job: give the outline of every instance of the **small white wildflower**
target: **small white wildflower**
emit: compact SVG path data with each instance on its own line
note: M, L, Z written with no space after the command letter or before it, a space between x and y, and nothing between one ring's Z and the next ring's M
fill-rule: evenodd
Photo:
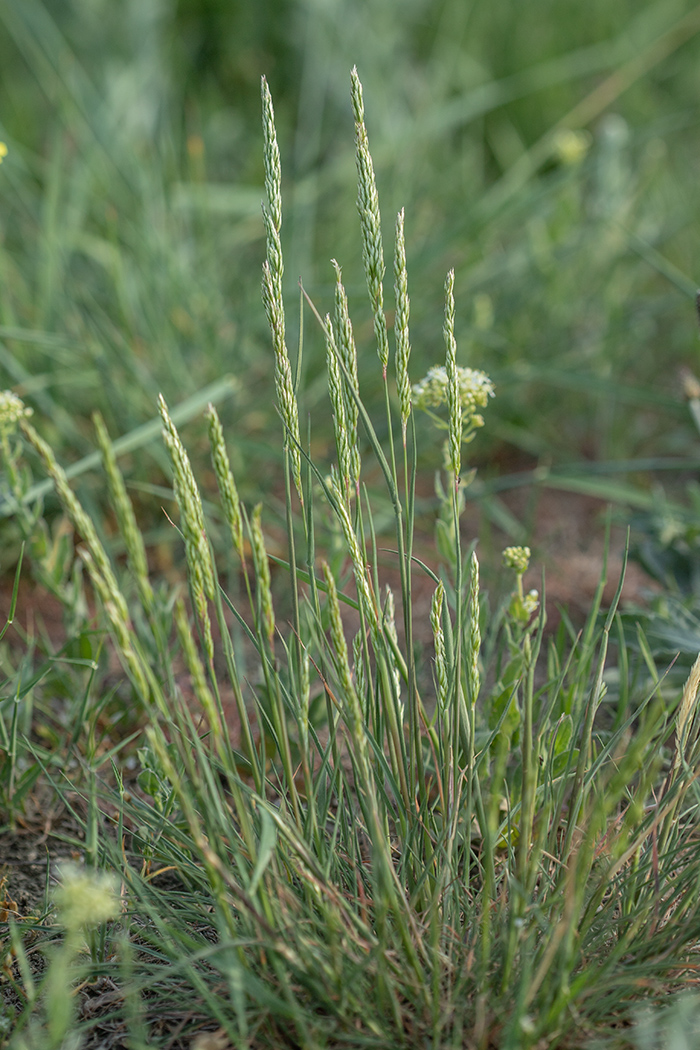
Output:
M15 394L11 390L0 391L0 435L11 433L20 419L28 417L32 415L32 409L24 405L23 401Z
M523 575L527 570L531 556L531 551L529 547L525 546L510 546L503 550L503 563L505 567L515 570L518 575Z
M526 614L530 617L538 610L540 602L539 601L539 593L536 589L532 589L523 597L523 608Z
M474 425L473 421L481 418L475 409L486 407L489 397L493 397L495 393L492 381L484 372L469 368L457 367L458 386L460 401L465 420L469 420L468 425ZM433 366L421 381L412 387L412 400L415 407L425 410L437 408L447 402L448 386L447 372L445 366Z
M89 870L74 864L66 863L61 866L59 874L60 883L54 892L54 897L60 922L71 932L76 932L85 926L92 926L116 918L120 913L121 908L117 883L114 877L108 874Z

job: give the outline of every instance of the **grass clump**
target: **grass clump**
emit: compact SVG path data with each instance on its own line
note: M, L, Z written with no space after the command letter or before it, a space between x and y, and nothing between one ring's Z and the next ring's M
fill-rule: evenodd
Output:
M12 792L23 766L33 768L69 811L91 875L68 870L57 901L64 908L78 877L109 898L96 929L76 920L60 948L45 943L59 934L48 899L43 914L12 921L6 964L14 1048L60 1047L110 1022L133 1047L200 1037L214 1028L231 1047L520 1047L581 1045L596 1035L622 1047L631 1005L643 994L665 996L696 963L700 933L695 784L700 753L697 664L681 696L670 695L659 680L630 698L634 675L608 675L608 651L620 594L603 616L601 586L581 635L546 638L544 601L522 587L531 552L516 546L503 552L514 586L506 603L493 610L480 588L478 556L459 528L465 493L464 446L480 429L493 387L487 375L458 365L453 271L445 283L444 362L411 387L409 305L403 212L397 218L395 254L395 385L389 374L390 336L384 306L384 259L379 212L359 78L352 76L363 253L386 411L383 444L363 401L352 324L337 262L332 308L321 317L337 456L334 464L318 463L300 420L300 364L288 355L282 284L280 161L271 96L263 80L267 254L263 269L263 299L272 335L277 406L282 425L287 550L272 556L262 507L241 502L216 409L207 410L213 466L227 525L239 597L221 582L208 533L208 517L187 452L164 398L159 403L188 568L190 613L179 589L151 584L139 532L104 425L97 420L98 441L128 565L118 572L56 459L14 396L6 396L0 426L9 490L29 546L41 521L25 502L31 481L23 450L35 450L81 543L78 551L121 666L107 666L69 566L57 592L72 595L78 631L67 653L74 689L43 731L18 723L21 702L51 710L52 696L8 658L0 721L5 806L11 819L21 819L23 799ZM436 414L447 435L438 493L440 571L415 557L416 405ZM381 576L380 538L363 480L371 469L383 477L393 512L396 594ZM417 618L414 597L418 579L432 591L429 617ZM37 937L49 961L43 977L27 953ZM111 995L96 1006L85 992L107 978ZM53 658L44 672L54 689L64 666ZM105 719L108 674L119 717ZM115 882L100 882L101 868L119 877L120 903L115 905ZM64 1007L77 980L84 991Z

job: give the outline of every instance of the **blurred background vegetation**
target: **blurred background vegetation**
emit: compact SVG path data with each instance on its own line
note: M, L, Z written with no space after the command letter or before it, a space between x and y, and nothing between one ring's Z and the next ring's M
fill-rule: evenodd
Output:
M356 327L364 393L370 403L379 375L361 261L348 74L355 63L360 71L385 229L390 311L394 214L405 205L415 382L442 357L443 275L455 266L460 363L486 369L498 388L486 427L471 448L480 469L480 495L499 519L497 489L526 477L599 494L644 511L655 504L654 476L685 478L700 464L697 436L683 399L680 369L695 366L698 336L693 304L699 248L700 5L683 0L592 0L579 5L555 0L472 0L200 0L0 0L0 136L10 148L0 173L0 387L11 386L35 408L37 425L67 465L96 448L89 414L99 408L115 439L153 419L159 390L174 408L228 375L235 385L220 405L242 494L249 499L278 484L280 426L272 405L272 354L258 287L263 252L260 75L267 75L275 101L285 183L284 222L290 350L297 348L299 277L322 313L332 304L332 256L342 264ZM306 312L302 412L314 411L315 453L332 449L321 340ZM121 461L146 518L158 523L165 458L156 436ZM429 491L441 436L418 420ZM81 475L80 496L97 513L103 485L98 475ZM198 423L183 432L196 447Z

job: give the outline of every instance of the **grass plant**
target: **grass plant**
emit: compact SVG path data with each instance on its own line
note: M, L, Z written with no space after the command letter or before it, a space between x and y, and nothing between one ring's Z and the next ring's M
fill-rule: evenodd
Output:
M166 398L158 404L188 570L188 591L149 579L140 530L103 420L95 420L110 501L127 560L117 564L72 489L53 449L16 394L4 394L0 426L9 500L28 553L70 608L76 630L64 650L37 661L3 650L5 681L0 711L3 805L10 821L26 820L27 790L16 789L34 774L70 814L85 872L64 869L60 891L29 915L10 915L4 954L6 1032L11 1050L51 1050L90 1042L105 1025L125 1046L176 1045L250 1047L467 1047L632 1046L634 1006L670 995L698 965L697 771L700 754L697 662L683 690L673 693L659 675L610 674L610 639L618 637L620 585L610 609L602 610L602 583L583 631L546 635L545 601L522 587L530 551L511 546L503 554L513 593L498 607L482 592L474 539L462 535L467 444L488 420L493 387L487 374L458 364L454 271L445 279L444 364L412 386L409 293L403 211L397 216L394 255L396 313L393 349L386 320L382 228L359 77L352 74L361 239L377 357L359 356L340 266L335 263L327 314L309 301L325 347L336 455L332 464L314 454L312 422L307 427L300 361L289 354L283 280L281 172L271 93L262 81L266 200L263 300L271 331L285 494L286 548L271 556L267 509L241 499L222 425L213 404L206 411L212 463L227 531L226 564L213 553L208 508ZM430 565L414 556L418 440L415 414L422 406L436 416L447 436L439 485L438 553ZM79 542L75 552L52 564L40 511L26 502L37 457ZM392 541L380 535L365 478L374 471L383 479L392 513ZM364 402L366 368L376 372L385 408L381 428ZM414 597L418 578L433 591L429 615L418 621ZM74 906L77 883L97 902L90 916ZM391 542L396 594L384 577L384 542Z

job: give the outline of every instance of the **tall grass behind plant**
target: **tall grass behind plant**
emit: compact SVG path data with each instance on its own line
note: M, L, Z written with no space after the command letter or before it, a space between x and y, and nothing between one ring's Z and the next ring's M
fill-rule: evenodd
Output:
M479 448L498 448L527 462L600 459L622 462L648 455L681 453L689 438L668 361L684 362L691 350L683 307L692 282L695 195L688 174L692 169L696 10L687 0L611 6L596 0L583 15L537 0L531 20L521 18L512 0L499 0L490 13L450 0L440 5L413 0L400 20L383 0L353 12L344 4L260 3L253 12L217 2L43 3L39 0L2 0L3 134L12 148L3 169L3 228L0 367L4 380L52 421L51 441L67 463L91 449L90 416L98 408L114 435L129 435L153 417L154 398L162 391L173 409L198 389L232 371L245 382L246 403L236 405L237 435L231 449L242 489L269 475L275 452L266 439L272 418L261 351L266 335L258 307L257 257L265 233L258 208L264 172L253 138L260 66L269 67L276 90L280 140L289 158L285 234L288 294L300 272L313 299L328 297L328 257L342 257L345 287L358 331L372 323L351 210L336 205L354 194L350 115L334 71L358 60L373 101L374 164L388 219L405 205L413 216L406 233L412 265L412 343L416 373L431 367L441 306L434 290L452 265L465 299L457 303L456 332L473 346L473 361L498 379L500 395ZM309 331L303 365L310 405L324 399L324 337ZM135 484L161 484L164 452L149 438L150 455L122 465ZM435 455L427 428L419 437L428 463ZM367 404L384 399L382 385L367 385ZM83 480L80 494L89 502L97 497ZM334 439L317 424L318 442ZM667 353L660 376L658 345Z
M602 583L580 638L544 643L545 606L521 585L531 552L511 547L503 554L514 583L509 604L492 622L480 585L477 554L461 535L466 440L480 431L493 388L485 373L463 366L455 328L455 274L445 280L444 361L410 391L408 279L403 214L397 223L395 276L400 324L388 352L396 364L399 411L394 408L394 381L386 369L389 440L382 443L367 407L338 265L332 317L322 318L338 456L329 472L295 429L298 396L282 332L280 168L271 96L263 83L268 245L263 288L277 370L278 425L287 479L289 625L279 616L263 508L241 501L218 413L207 410L213 464L244 601L230 598L216 573L203 499L187 451L164 398L160 408L188 567L192 619L177 596L146 585L141 548L103 424L97 427L112 498L131 562L121 580L50 448L15 395L4 396L2 426L39 456L82 543L79 552L123 668L122 689L146 719L138 793L125 791L119 745L89 751L82 809L49 766L46 779L85 828L90 864L119 872L123 899L119 928L102 928L97 953L70 972L84 982L86 969L110 975L117 989L112 1017L125 1017L141 1037L167 1014L195 1027L213 1021L236 1047L410 1046L519 1048L566 1041L571 1045L610 1029L644 993L664 995L696 964L699 933L695 782L699 758L697 665L681 696L667 698L658 682L617 719L604 712L608 647L621 587L608 613L601 615ZM412 559L414 468L413 413L426 408L444 429L442 571ZM400 586L396 596L381 577L372 502L362 481L369 467L381 471L393 507ZM432 583L433 690L413 668L411 579L418 571ZM13 1047L50 1045L51 969L17 1017ZM378 210L357 73L352 72L360 203ZM346 563L333 572L317 547L317 526L330 514L337 523ZM364 254L371 264L384 255L373 214L360 216ZM377 321L383 273L368 265L368 292ZM89 726L101 708L97 683L80 711ZM386 327L378 318L375 368L382 382ZM159 887L163 871L177 874L177 893ZM350 446L352 405L362 440ZM237 717L223 703L230 690ZM41 997L50 1014L41 1028Z

